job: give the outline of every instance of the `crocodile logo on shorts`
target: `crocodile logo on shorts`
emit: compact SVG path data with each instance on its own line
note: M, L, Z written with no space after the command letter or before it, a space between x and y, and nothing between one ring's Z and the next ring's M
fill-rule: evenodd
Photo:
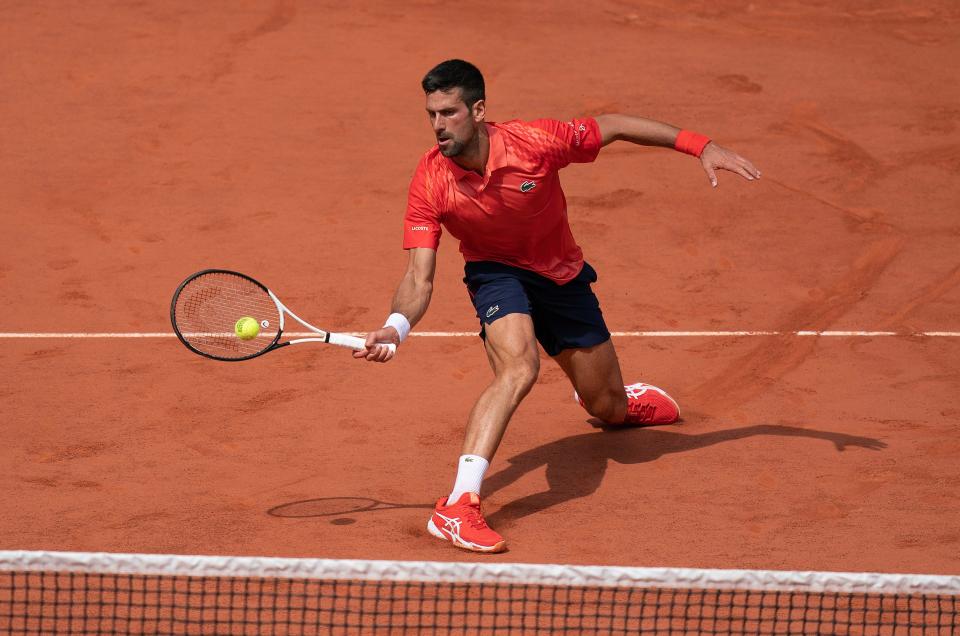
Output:
M528 192L532 190L536 187L536 182L528 180L522 183L519 188L524 193Z
M499 312L499 305L496 305L489 307L487 311L486 312L486 317L489 318L493 316L498 310Z

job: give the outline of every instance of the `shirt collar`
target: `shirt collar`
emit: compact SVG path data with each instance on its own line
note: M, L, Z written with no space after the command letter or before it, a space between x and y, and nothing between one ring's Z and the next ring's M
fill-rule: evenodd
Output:
M489 123L485 123L490 145L488 158L485 173L485 177L490 175L496 170L507 166L507 160L503 134L495 124ZM445 157L452 172L456 180L461 180L469 174L477 174L472 171L465 169L460 166L450 158Z

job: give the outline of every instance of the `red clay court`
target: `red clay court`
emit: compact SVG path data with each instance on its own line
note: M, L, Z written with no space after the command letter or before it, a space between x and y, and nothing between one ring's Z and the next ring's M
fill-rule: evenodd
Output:
M0 478L8 503L0 521L0 549L907 573L960 574L960 207L960 87L954 79L960 57L960 10L953 1L707 2L490 3L461 9L426 0L412 3L212 2L5 2L0 7L0 193L0 301L3 442ZM484 483L486 518L508 538L508 553L479 557L431 538L424 528L433 501L450 487L467 412L490 375L465 289L455 239L442 238L433 305L395 361L383 366L356 362L342 349L304 345L239 364L220 364L188 353L170 334L169 301L180 279L206 266L240 270L265 282L299 315L325 329L358 333L380 326L407 259L399 244L407 186L419 156L433 143L418 81L434 63L450 57L469 59L485 71L490 120L625 112L700 130L754 162L764 173L755 184L724 172L713 191L696 160L667 150L614 144L594 164L570 166L562 174L573 232L600 276L596 285L627 379L661 385L679 400L684 421L672 426L606 432L590 424L558 366L545 358L538 384L516 414ZM392 504L346 514L328 515L333 498L365 498Z

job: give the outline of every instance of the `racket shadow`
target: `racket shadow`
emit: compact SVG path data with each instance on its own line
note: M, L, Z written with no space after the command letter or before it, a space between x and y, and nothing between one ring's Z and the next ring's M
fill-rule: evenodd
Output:
M267 510L267 514L274 517L287 518L320 518L401 509L433 509L434 504L430 503L422 504L405 504L386 502L370 498L360 497L324 497L284 503Z
M721 443L762 435L808 438L832 442L838 451L854 446L874 450L884 449L887 445L880 440L834 432L780 425L754 425L698 434L689 434L651 428L606 428L602 431L587 433L566 437L523 452L508 459L508 466L484 480L484 493L487 497L517 481L528 473L545 466L548 489L509 502L485 518L492 526L506 528L519 519L563 503L591 495L598 490L610 461L630 465L654 461L667 454L692 451Z

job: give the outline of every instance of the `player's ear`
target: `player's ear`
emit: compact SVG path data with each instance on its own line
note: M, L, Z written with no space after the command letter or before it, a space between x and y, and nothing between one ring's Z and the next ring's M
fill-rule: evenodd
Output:
M475 122L480 122L484 121L485 115L485 99L480 99L475 102L471 108L471 114Z

